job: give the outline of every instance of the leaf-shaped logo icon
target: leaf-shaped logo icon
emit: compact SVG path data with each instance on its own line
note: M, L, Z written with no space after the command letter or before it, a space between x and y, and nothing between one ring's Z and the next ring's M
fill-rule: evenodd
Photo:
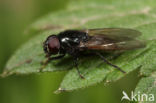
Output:
M124 99L126 99L130 101L130 99L125 91L121 92L123 93L123 98L122 96L121 101Z

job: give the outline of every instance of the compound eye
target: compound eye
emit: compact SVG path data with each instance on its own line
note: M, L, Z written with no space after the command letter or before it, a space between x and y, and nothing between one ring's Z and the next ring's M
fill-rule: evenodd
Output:
M56 36L52 36L48 38L48 49L51 54L57 54L58 53L60 48L60 44L59 40Z

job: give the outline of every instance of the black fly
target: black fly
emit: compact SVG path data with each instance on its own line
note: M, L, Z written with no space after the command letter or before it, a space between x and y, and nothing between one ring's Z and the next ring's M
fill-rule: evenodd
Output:
M50 35L46 40L44 43L43 47L47 58L49 59L43 63L44 67L49 61L63 58L66 54L68 54L72 56L74 61L74 64L77 70L80 77L83 78L84 78L81 74L78 68L78 59L80 54L84 51L91 51L101 58L106 63L110 65L124 73L126 73L126 72L122 70L122 69L106 60L99 51L117 51L129 50L143 47L146 46L142 42L135 39L135 38L141 34L140 32L132 29L116 28L103 28L99 29L95 29L79 30L68 30L61 32L57 35ZM54 57L53 56L53 55L59 55Z

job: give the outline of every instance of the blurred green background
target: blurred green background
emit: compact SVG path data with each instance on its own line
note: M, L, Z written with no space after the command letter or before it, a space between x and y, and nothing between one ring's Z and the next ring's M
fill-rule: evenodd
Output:
M129 92L134 89L137 82L138 82L137 71L133 72L126 77L121 80L104 87L102 83L95 86L89 87L89 88L66 93L58 94L53 93L58 87L65 73L65 72L56 73L52 73L34 74L22 76L12 76L5 78L0 78L0 103L81 103L119 103L122 95L122 90ZM1 73L6 63L10 56L14 53L16 49L33 36L24 32L30 25L33 22L37 19L49 13L56 12L62 9L64 9L68 6L69 0L0 0L0 71ZM123 83L126 81L133 81L128 83Z

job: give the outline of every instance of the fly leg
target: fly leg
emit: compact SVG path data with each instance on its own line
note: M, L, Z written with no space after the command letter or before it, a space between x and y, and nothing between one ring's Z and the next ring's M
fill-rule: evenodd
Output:
M103 54L102 56L101 54L96 52L96 56L97 55L106 63L115 68L119 70L123 73L125 74L126 72L119 67L115 65L110 62L104 57L103 58Z
M46 60L41 62L42 66L39 71L42 72L40 71L44 71L43 70L47 65L50 61L60 59L64 57L65 55L66 54L61 54L63 55L60 55L56 57L49 57L48 55Z
M72 49L70 49L66 52L71 55L73 57L74 61L74 65L77 71L79 76L81 79L86 79L84 77L80 72L78 66L78 56L80 55L79 50L80 49L76 47L75 49L74 47L70 46L70 44L67 45Z
M85 79L83 75L80 73L78 66L78 58L76 58L78 57L74 58L74 66L75 66L78 73L81 79Z

